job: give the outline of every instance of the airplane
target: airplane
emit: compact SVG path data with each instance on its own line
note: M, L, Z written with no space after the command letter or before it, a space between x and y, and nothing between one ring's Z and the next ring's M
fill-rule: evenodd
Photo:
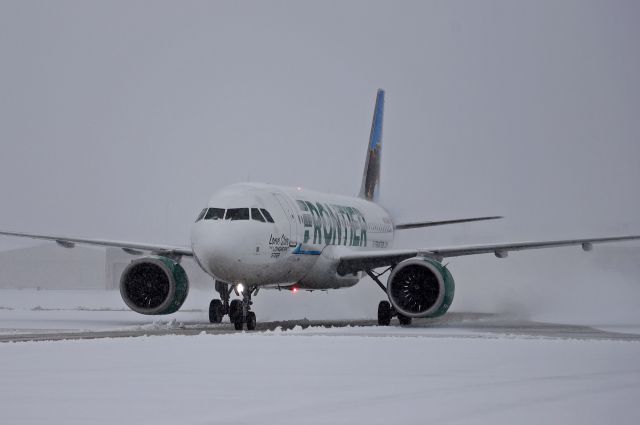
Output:
M394 231L461 223L501 219L497 216L397 223L378 202L379 194L384 102L385 92L381 89L377 92L360 193L355 197L316 192L298 187L284 187L259 183L239 183L224 188L212 196L191 227L191 247L184 247L1 231L2 235L54 241L62 247L72 248L77 244L117 247L136 257L125 267L120 280L120 293L125 304L135 312L148 315L165 315L179 311L189 292L188 276L180 263L183 257L191 257L212 278L219 297L210 301L209 322L220 323L226 315L237 330L256 329L256 315L251 309L252 299L261 289L324 290L352 287L367 274L380 288L388 299L378 302L378 325L387 326L395 316L401 325L410 325L413 318L431 318L445 315L452 303L456 287L451 272L443 262L444 258L492 253L500 259L514 251L576 245L589 252L596 243L629 241L640 239L639 235L417 249L393 249ZM387 273L386 285L379 279Z

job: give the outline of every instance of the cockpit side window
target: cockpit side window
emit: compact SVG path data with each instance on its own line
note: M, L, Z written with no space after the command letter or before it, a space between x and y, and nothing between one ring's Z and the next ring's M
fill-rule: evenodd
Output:
M209 208L204 217L205 220L219 220L223 219L225 212L225 210L220 208Z
M266 209L262 208L260 210L268 222L273 223L274 223L274 221L272 217L268 211Z
M205 215L206 214L208 209L206 208L204 208L200 213L197 218L196 221L197 222L203 219Z
M238 220L249 220L249 208L232 208L227 210L225 217L225 220L229 220L233 221Z
M254 220L261 222L266 222L265 218L263 216L260 212L258 208L251 208L251 219Z

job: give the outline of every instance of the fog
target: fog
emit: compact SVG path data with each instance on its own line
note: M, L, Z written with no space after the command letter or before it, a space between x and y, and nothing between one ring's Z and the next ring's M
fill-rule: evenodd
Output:
M308 187L352 196L359 188L376 88L387 90L380 202L399 220L432 220L498 214L507 217L501 221L408 231L398 234L398 247L419 247L640 233L640 46L640 3L632 1L504 1L359 2L285 2L7 1L0 3L0 186L0 229L183 245L189 245L189 227L211 194L227 184L247 180ZM577 248L515 253L503 261L491 256L450 260L457 287L453 309L497 311L567 320L640 321L639 251L596 249L584 254ZM317 310L329 315L374 310L381 294L367 281L352 290L312 296ZM0 249L23 247L34 243L1 237ZM610 258L624 258L613 268L605 266ZM289 308L288 297L270 308ZM261 301L263 316L271 315L267 301Z

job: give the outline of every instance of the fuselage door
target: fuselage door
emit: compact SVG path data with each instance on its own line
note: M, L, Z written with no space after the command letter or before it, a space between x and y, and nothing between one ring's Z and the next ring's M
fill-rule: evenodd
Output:
M297 216L296 211L290 200L282 194L278 193L273 193L274 196L284 212L289 222L289 234L290 246L295 246L297 243Z

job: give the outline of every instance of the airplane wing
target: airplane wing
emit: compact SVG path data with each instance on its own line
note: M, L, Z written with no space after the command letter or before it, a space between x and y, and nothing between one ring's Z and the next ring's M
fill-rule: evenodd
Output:
M516 251L577 245L581 245L583 250L590 251L594 244L601 243L640 240L640 235L625 236L547 241L467 246L463 246L444 248L422 249L404 249L381 251L363 251L351 253L340 257L337 272L342 275L355 272L394 265L406 259L418 256L424 256L440 260L451 257L492 253L499 258L505 258L510 251Z
M454 219L438 221L411 222L405 223L398 223L393 227L397 230L401 230L418 228L425 227L430 227L444 225L463 223L480 221L502 219L502 216L488 216L486 217L479 217L458 219Z
M59 245L66 248L72 248L77 244L111 247L117 247L130 254L137 255L147 252L168 256L194 256L191 248L141 243L95 239L90 239L48 235L14 232L0 231L0 235L37 239L43 240L54 241Z

